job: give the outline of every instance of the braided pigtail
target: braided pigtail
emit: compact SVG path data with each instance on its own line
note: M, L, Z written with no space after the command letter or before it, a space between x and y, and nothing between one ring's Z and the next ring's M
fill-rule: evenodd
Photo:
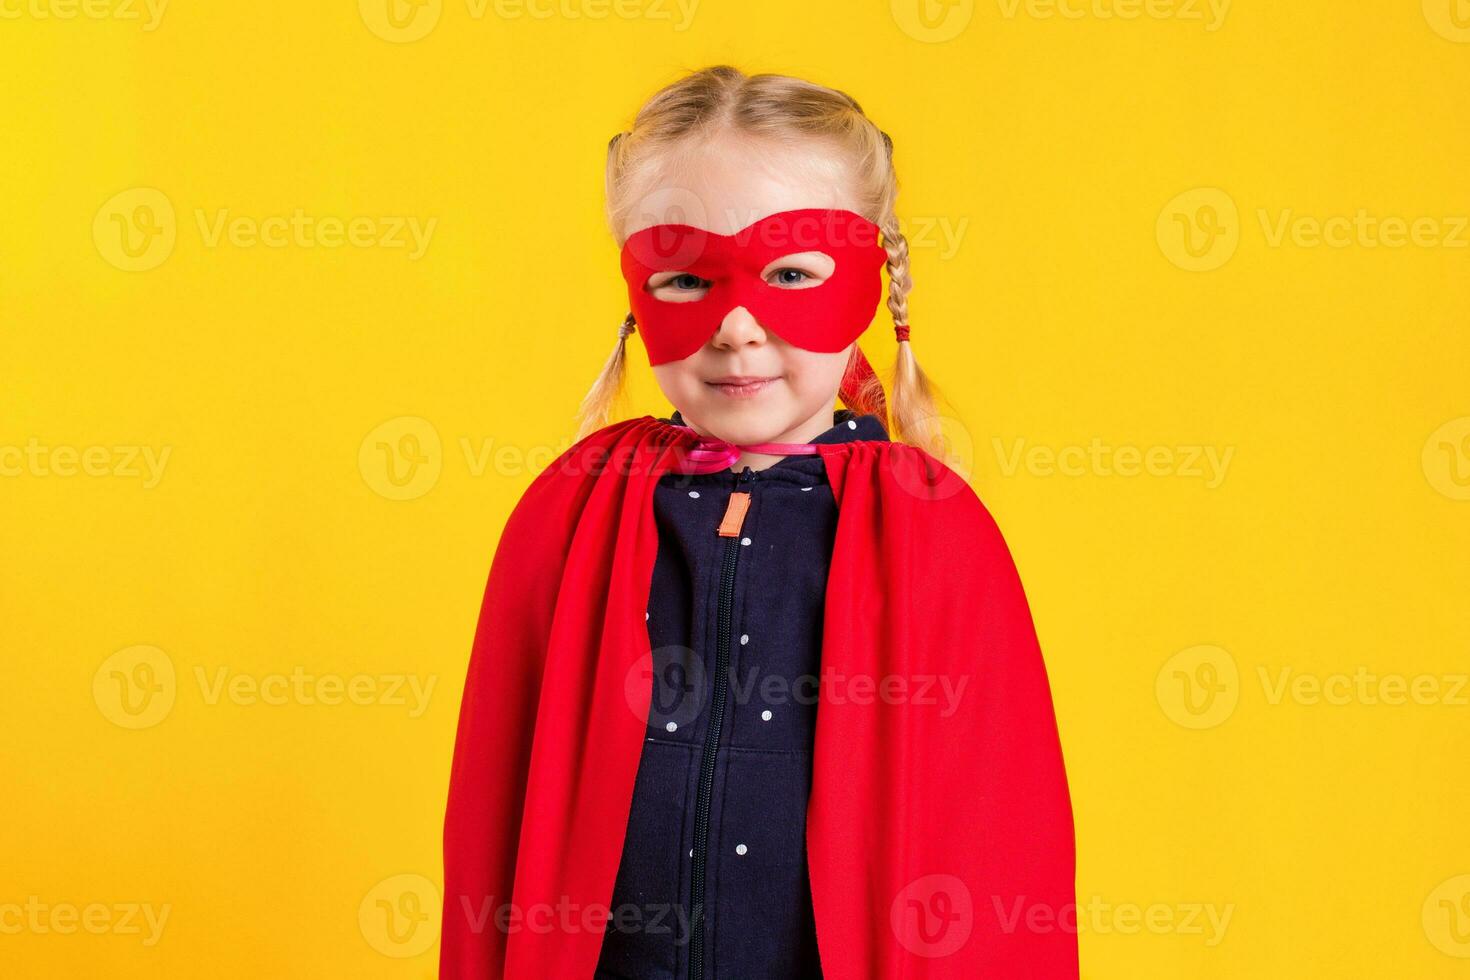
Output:
M898 347L892 374L890 405L892 437L923 449L941 460L945 458L946 449L935 411L935 386L920 366L913 352L908 321L908 295L912 287L909 265L909 246L894 216L890 214L882 227L884 248L888 256L886 265L889 281L887 304L893 320Z
M612 409L624 387L626 372L626 356L627 338L635 329L635 319L630 311L619 328L617 342L594 383L583 399L578 413L579 425L576 441L609 424Z

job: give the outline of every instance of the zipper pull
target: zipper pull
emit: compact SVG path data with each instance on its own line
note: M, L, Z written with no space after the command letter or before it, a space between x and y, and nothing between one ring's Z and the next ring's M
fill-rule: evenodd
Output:
M735 537L739 535L746 514L750 505L751 493L735 491L731 493L727 504L727 508L717 530L718 535L722 537Z

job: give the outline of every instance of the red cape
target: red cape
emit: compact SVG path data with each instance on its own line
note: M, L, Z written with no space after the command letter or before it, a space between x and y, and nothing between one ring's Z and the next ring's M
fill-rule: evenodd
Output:
M1071 808L1047 676L1020 581L1001 533L967 482L924 451L898 442L859 441L819 445L839 511L825 604L813 779L806 831L816 930L823 973L830 980L977 978L1059 980L1078 977ZM676 469L698 436L646 415L605 427L575 444L536 478L509 517L490 570L464 688L444 828L445 886L440 977L446 980L591 977L598 961L644 739L651 684L626 683L651 661L645 614L658 542L652 503L657 478Z

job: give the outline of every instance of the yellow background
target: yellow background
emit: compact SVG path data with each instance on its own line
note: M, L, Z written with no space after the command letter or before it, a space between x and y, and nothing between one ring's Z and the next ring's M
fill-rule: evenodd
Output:
M685 70L719 62L802 75L847 89L894 139L913 258L914 349L952 401L950 433L969 448L971 478L1016 552L1049 663L1075 801L1086 978L1453 977L1470 972L1467 722L1470 566L1467 186L1470 11L1462 0L1239 2L1219 18L1201 1L936 4L703 0L687 19L670 2L569 0L552 9L433 0L388 19L385 3L170 3L155 22L140 1L4 0L0 12L0 532L3 641L0 906L102 907L116 927L0 930L0 976L11 977L433 977L440 822L460 686L485 576L504 517L539 467L569 443L576 404L611 348L626 301L601 211L604 147L649 93ZM364 219L365 245L209 237L220 214L256 223L298 211L308 218ZM364 703L320 704L321 686L272 705L213 687L220 674L271 689L294 672L361 684ZM1310 224L1359 214L1421 222L1419 240L1395 247L1361 227L1314 246ZM421 256L380 241L392 216L436 223ZM666 412L634 337L630 413ZM129 902L169 911L158 941L120 921ZM1283 671L1348 693L1337 705L1277 689ZM1426 704L1382 704L1387 675L1440 692ZM1121 476L1111 462L1119 448L1155 449L1153 472ZM892 360L892 333L879 324L866 343L880 367ZM117 220L160 231L123 253ZM434 685L419 712L390 678ZM1214 479L1189 456L1208 447L1230 462ZM1194 904L1231 918L1213 935ZM155 480L142 461L169 452Z

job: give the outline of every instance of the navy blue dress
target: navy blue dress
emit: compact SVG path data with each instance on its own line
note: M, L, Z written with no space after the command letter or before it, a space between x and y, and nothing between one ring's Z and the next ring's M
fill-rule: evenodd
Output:
M659 544L650 590L648 628L654 663L652 703L611 910L596 976L599 980L761 980L820 977L805 844L805 818L811 780L824 600L838 511L819 456L787 456L765 470L661 477L653 493ZM889 438L877 416L835 411L833 427L811 441L828 443ZM717 535L733 491L751 494L738 536ZM666 421L683 424L677 411Z

